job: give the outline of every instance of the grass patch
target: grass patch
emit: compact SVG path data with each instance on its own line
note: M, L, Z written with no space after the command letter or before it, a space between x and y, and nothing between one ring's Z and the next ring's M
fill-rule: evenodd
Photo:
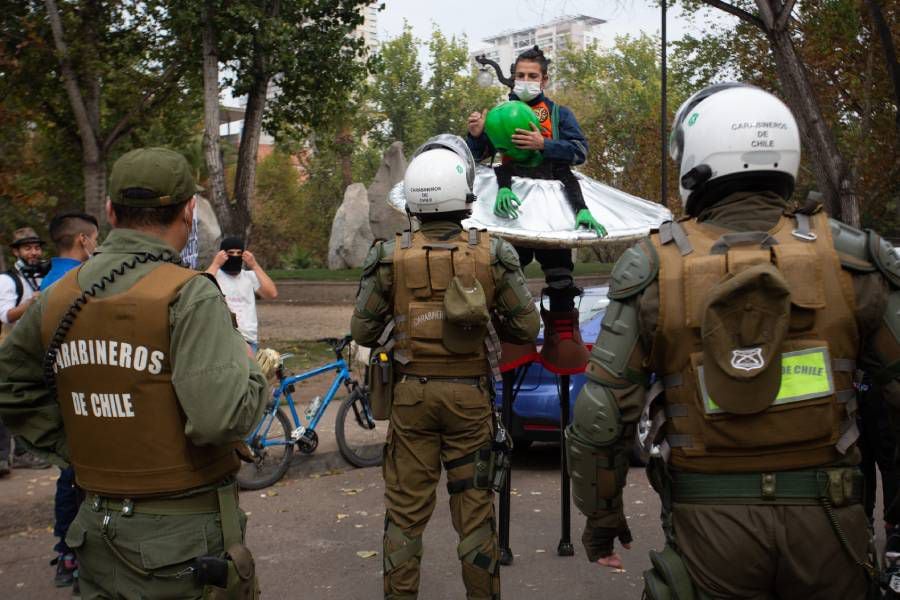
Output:
M358 282L362 273L361 269L330 270L322 268L316 269L274 269L267 272L273 280L279 281L288 280L314 281ZM579 263L575 265L574 274L578 276L597 275L608 275L612 269L612 263L590 262L592 263ZM527 278L543 279L543 275L539 264L535 260L525 268L525 274Z
M267 271L270 277L274 280L326 281L349 282L358 282L362 274L362 268L335 270L331 270L324 268L316 268L314 269L275 269Z
M324 343L312 341L288 340L265 340L259 347L270 347L283 354L290 353L294 355L285 360L285 364L289 370L295 373L299 373L334 361L334 355L328 345Z

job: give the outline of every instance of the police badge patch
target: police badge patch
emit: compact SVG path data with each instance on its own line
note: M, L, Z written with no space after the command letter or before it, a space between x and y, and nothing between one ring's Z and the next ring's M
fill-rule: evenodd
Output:
M747 371L751 371L763 368L765 365L761 347L750 349L737 349L732 351L731 366L736 369Z

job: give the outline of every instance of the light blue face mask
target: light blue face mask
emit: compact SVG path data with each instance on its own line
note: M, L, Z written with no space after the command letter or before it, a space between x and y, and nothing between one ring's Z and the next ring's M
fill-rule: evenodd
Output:
M540 82L533 81L531 82L523 80L516 80L514 85L513 92L520 100L527 102L541 94L541 86Z

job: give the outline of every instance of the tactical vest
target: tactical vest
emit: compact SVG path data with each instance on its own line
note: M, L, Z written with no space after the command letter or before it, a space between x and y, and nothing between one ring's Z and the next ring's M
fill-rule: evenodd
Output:
M240 468L233 446L195 446L184 434L186 420L171 381L169 308L182 286L198 273L169 264L160 264L125 292L87 301L76 317L57 354L55 373L57 389L72 464L79 486L92 493L118 497L137 497L175 493L220 481ZM47 348L65 312L82 291L77 282L78 269L73 269L53 286L44 309L42 325L43 342Z
M441 376L481 376L491 372L484 344L479 344L479 351L469 354L456 354L449 351L442 342L442 330L445 319L443 297L453 276L459 276L464 280L475 276L483 288L489 313L493 309L495 288L491 266L490 236L473 229L447 241L429 239L420 231L411 235L407 232L398 234L393 258L394 322L395 357L398 372L406 374Z
M751 472L799 469L830 464L840 459L856 439L854 377L859 341L851 276L843 270L834 247L826 213L797 216L798 226L790 216L782 216L765 243L721 243L722 236L731 232L730 241L746 241L754 234L739 234L691 220L665 224L650 240L659 255L659 321L649 361L651 370L661 375L665 390L665 429L664 452L669 453L669 463L681 470L699 472ZM761 412L747 415L729 414L715 405L716 390L708 390L701 377L703 357L700 328L709 292L724 276L763 262L772 262L787 282L791 300L789 329L782 347L782 373L779 393L770 406Z

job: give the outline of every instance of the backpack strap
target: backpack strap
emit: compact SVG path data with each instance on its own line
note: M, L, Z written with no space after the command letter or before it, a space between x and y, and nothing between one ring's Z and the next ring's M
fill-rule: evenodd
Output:
M15 288L16 295L16 299L15 306L19 306L21 304L24 294L24 288L22 282L17 273L14 269L10 269L2 273L12 278Z

